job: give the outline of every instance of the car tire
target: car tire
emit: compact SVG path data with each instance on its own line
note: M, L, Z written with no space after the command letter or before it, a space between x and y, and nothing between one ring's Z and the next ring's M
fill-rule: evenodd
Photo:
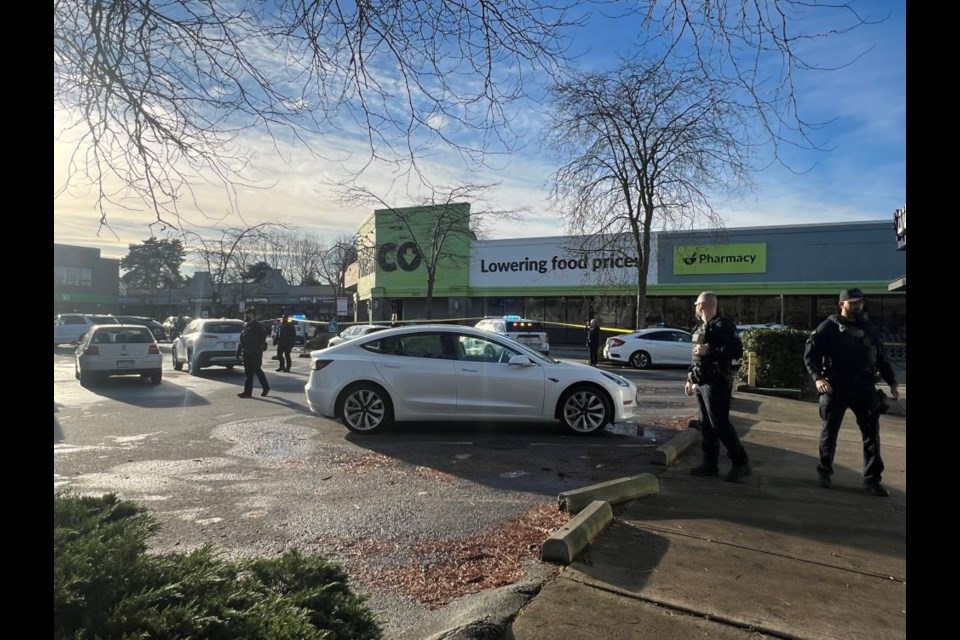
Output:
M371 383L358 383L349 387L342 392L339 400L337 413L347 428L354 433L367 434L388 426L393 422L393 413L392 404L388 395L383 388Z
M630 365L638 369L646 369L650 368L652 361L649 354L643 350L634 352L630 357L629 360Z
M201 368L198 363L194 360L192 352L188 351L187 355L188 369L190 375L196 376L200 374Z
M179 362L176 347L174 346L171 351L172 355L172 361L174 370L178 371L182 371L183 367L183 363Z
M235 367L235 365L225 365L226 370L228 371L232 371Z
M594 435L602 432L606 425L613 422L613 414L610 401L597 387L585 384L572 387L563 394L558 404L558 413L561 423L570 431L577 435Z
M162 380L162 369L158 369L150 375L150 383L154 385L159 385Z
M85 372L80 372L79 377L81 387L89 387L93 385L95 381L93 375L89 373Z

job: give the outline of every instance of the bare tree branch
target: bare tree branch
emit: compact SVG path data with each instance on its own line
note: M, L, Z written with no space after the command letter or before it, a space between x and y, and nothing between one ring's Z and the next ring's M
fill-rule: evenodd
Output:
M54 0L54 101L72 120L56 137L76 145L70 164L70 181L89 180L97 190L101 223L105 225L110 208L127 206L131 200L148 203L160 226L180 227L181 202L196 199L193 188L205 181L217 182L226 195L228 213L237 211L236 184L256 185L241 135L254 131L280 143L298 141L313 151L313 137L334 131L366 140L369 163L379 160L417 171L416 160L440 142L460 151L465 161L482 162L485 152L511 149L516 139L506 107L526 94L527 73L542 70L552 73L564 56L564 29L576 25L568 16L573 0L528 3L524 0L433 0L422 2L374 0L364 2L281 0L259 3L236 3L225 0Z
M716 193L729 193L749 184L749 140L742 110L693 66L670 68L657 60L644 66L633 60L608 73L579 74L552 89L553 123L545 132L545 142L563 163L552 177L551 197L566 219L571 235L586 236L583 251L624 250L620 238L626 235L637 258L636 327L645 326L646 285L650 256L651 232L658 229L691 227L700 221L721 227L722 221L710 202Z

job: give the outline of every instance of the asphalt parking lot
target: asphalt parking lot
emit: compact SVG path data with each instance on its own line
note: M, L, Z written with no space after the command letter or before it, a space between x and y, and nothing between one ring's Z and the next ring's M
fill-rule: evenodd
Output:
M483 538L511 533L520 521L550 528L559 492L648 470L651 453L680 421L692 415L692 401L682 394L683 369L624 371L639 384L648 418L638 425L619 425L595 438L568 436L555 424L402 424L382 434L353 436L341 424L308 413L303 392L310 360L295 357L292 373L277 373L264 361L272 389L269 398L238 399L235 394L243 383L243 372L212 368L197 376L175 371L165 359L163 384L153 387L135 378L116 378L86 390L74 379L71 350L63 346L54 354L54 488L89 493L113 492L148 505L163 525L151 544L156 552L184 551L209 541L229 554L276 554L293 547L334 557L344 565L383 622L388 637L420 637L421 630L457 614L492 583L459 583L452 578L490 561L458 552ZM423 589L423 574L429 570L442 588ZM546 568L526 561L517 565L521 575ZM476 595L449 601L439 592Z

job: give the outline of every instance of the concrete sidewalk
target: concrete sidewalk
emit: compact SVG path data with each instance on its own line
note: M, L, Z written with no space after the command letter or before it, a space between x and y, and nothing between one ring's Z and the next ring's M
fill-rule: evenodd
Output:
M711 638L732 639L766 637L800 639L900 639L906 637L906 385L901 406L880 418L885 470L883 481L892 494L887 498L876 497L862 489L862 449L853 414L847 413L840 435L832 489L817 487L816 472L819 422L815 403L736 392L731 417L751 458L754 474L740 484L688 475L688 469L699 461L698 444L658 475L660 493L614 507L614 522L520 611L502 637L515 640L666 638L670 639Z

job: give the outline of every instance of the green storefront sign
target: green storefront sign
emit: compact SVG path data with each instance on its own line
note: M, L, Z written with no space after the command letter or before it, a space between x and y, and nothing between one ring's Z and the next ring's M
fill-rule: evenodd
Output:
M678 275L728 274L745 273L766 273L766 243L744 243L740 244L676 246L673 253L673 274Z

